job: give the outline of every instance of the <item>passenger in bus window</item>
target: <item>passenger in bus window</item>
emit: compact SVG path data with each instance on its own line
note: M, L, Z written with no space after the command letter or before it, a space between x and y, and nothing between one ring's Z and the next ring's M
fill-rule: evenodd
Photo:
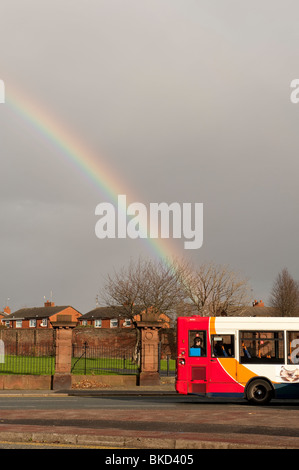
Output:
M195 337L193 345L190 349L190 356L205 356L205 352L203 347L202 340L200 337Z
M251 358L251 356L244 342L243 341L242 345L244 356L249 359Z
M222 341L215 341L214 350L214 356L217 357L228 357L228 355L227 351L226 351Z

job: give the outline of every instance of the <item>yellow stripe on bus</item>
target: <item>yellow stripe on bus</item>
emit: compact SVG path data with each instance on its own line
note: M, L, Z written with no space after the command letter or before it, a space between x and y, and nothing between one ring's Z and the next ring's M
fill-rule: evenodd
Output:
M246 367L239 363L236 359L232 358L219 358L219 361L224 370L237 382L240 384L245 386L245 385L252 377L256 377L257 375Z
M216 318L217 317L210 317L209 327L210 329L210 335L212 335L216 334L215 324Z

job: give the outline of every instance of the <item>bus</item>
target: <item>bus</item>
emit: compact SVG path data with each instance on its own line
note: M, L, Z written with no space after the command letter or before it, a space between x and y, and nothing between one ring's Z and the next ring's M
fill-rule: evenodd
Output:
M186 395L191 394L209 397L242 397L248 400L251 404L262 405L267 403L273 398L299 398L299 317L209 317L191 316L177 318L177 343L176 388L177 393Z

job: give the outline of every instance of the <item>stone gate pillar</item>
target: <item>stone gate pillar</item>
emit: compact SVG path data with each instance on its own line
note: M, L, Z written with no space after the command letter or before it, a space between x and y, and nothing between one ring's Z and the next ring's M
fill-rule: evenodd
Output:
M139 385L160 385L159 364L159 330L162 326L161 321L157 321L155 317L151 314L142 314L141 321L136 321L136 327L140 330L141 344L141 356L140 365L141 367L139 379Z
M55 373L53 377L53 390L71 389L71 370L72 348L72 329L76 326L76 322L66 321L58 321L54 322L50 322L55 330Z

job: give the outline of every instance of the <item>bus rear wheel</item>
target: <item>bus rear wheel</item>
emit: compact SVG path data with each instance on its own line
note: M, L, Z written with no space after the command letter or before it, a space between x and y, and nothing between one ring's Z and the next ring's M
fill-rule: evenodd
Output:
M254 405L265 405L270 402L273 394L271 385L265 380L261 379L256 379L249 383L247 388L246 397L249 402Z

